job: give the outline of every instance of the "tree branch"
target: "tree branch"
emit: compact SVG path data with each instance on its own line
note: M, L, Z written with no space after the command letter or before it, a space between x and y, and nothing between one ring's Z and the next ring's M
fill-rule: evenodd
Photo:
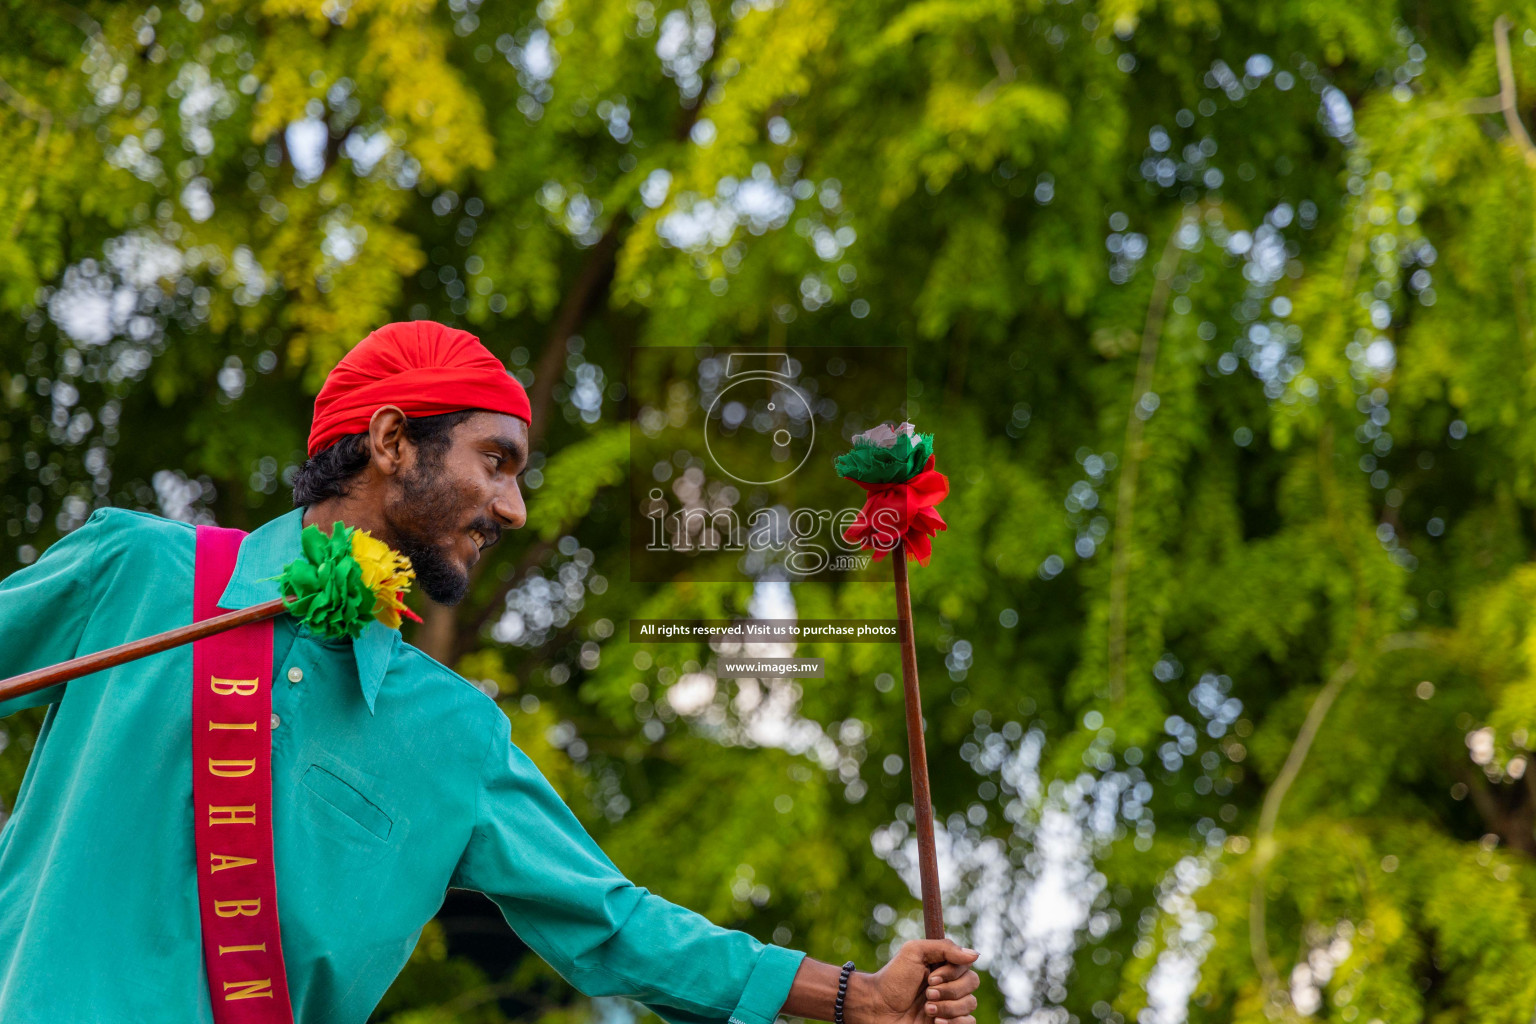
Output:
M1144 417L1139 413L1143 399L1150 390L1173 278L1180 258L1178 240L1185 226L1196 221L1205 204L1185 208L1170 234L1155 270L1155 278L1144 325L1140 354L1127 421L1123 460L1117 493L1113 533L1114 540L1109 594L1108 635L1108 671L1111 699L1118 706L1125 694L1128 597L1133 519L1143 452Z
M622 232L627 225L627 215L618 213L598 242L590 249L576 278L566 295L546 337L545 345L534 371L534 380L529 394L533 421L529 431L529 452L539 448L546 432L553 390L565 363L567 341L577 332L611 278Z
M54 119L53 113L46 107L20 93L1 77L0 80L0 99L25 117L39 124L41 133L45 136Z
M1277 998L1282 989L1269 952L1265 927L1266 905L1264 886L1268 868L1276 851L1274 833L1281 805L1290 788L1298 776L1329 711L1345 685L1358 673L1358 662L1351 657L1339 665L1314 701L1281 769L1265 794L1254 842L1253 878L1250 895L1249 927L1251 955L1271 999ZM1411 648L1426 649L1440 645L1440 638L1421 632L1391 633L1376 644L1376 655Z
M1006 48L1002 43L995 41L989 44L989 54L997 71L997 76L986 84L977 94L977 103L988 103L1001 87L1016 80L1018 70Z
M1511 25L1508 15L1499 15L1494 24L1494 36L1496 59L1500 84L1499 100L1511 136L1529 164L1536 167L1536 148L1518 113L1516 84L1514 78L1508 38Z

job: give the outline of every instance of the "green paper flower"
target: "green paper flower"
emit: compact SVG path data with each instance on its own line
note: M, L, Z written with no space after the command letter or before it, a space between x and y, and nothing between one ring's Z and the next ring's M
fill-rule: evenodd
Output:
M288 564L277 578L284 597L289 599L289 611L314 633L331 639L356 638L373 618L377 596L365 581L362 569L353 554L352 529L337 521L329 537L311 524L300 533L303 557Z
M854 448L835 459L834 466L839 476L869 484L901 483L921 472L933 453L934 435L918 433L908 423L895 428L886 424L854 437Z

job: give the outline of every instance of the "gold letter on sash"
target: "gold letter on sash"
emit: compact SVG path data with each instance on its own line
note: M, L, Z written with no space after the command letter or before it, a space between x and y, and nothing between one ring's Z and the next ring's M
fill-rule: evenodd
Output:
M209 731L218 730L242 730L257 731L257 723L253 721L246 723L231 723L215 722L209 721L208 725Z
M254 694L259 687L259 679L240 680L226 679L211 676L211 687L214 694L248 696Z
M209 825L238 823L247 824L256 824L255 805L231 806L222 806L208 805Z
M255 759L217 759L209 758L208 769L210 773L216 776L229 778L244 777L254 773L256 764Z
M224 997L226 1001L259 997L270 998L272 994L270 979L224 983ZM232 994L229 990L234 987L237 991Z
M220 956L233 952L243 952L247 951L262 952L266 952L266 943L256 944L228 946L219 945L218 950Z
M258 859L222 854L210 853L210 874L215 873L220 870L258 864Z
M218 917L231 918L239 916L257 916L260 912L261 902L259 897L254 899L214 901L214 908Z

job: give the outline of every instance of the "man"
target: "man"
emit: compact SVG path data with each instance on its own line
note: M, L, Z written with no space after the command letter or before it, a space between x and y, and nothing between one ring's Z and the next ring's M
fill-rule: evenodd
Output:
M186 646L0 705L0 715L44 703L50 705L12 816L0 836L0 1019L10 1024L290 1020L363 1023L403 965L449 886L476 889L494 899L517 934L583 993L633 997L678 1024L770 1024L778 1013L832 1020L840 969L713 924L628 882L598 848L526 756L510 743L508 722L491 700L376 621L353 642L319 639L281 615L271 633L270 829L282 968L291 1018L267 978L210 987L209 959L252 954L258 943L203 946L210 930L259 911L259 899L203 906L206 857L194 843L193 654ZM366 338L333 370L317 398L307 462L294 481L296 509L244 538L217 607L236 610L279 596L273 576L298 555L300 528L341 522L368 531L410 557L423 590L438 601L457 602L483 549L526 520L517 480L528 458L529 403L521 387L472 335L429 322L388 325ZM187 525L127 511L104 510L0 586L0 676L8 676L192 621L194 567L205 537ZM880 972L848 976L843 1018L851 1024L974 1024L975 953L945 941L907 943ZM253 824L235 809L209 806L211 823ZM212 853L213 866L254 870L255 859ZM252 723L209 723L208 728L248 728ZM238 685L213 677L217 693Z

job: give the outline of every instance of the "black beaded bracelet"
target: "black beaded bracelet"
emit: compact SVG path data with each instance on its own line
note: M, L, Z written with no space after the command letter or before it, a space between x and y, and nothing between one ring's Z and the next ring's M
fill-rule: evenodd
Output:
M850 976L855 967L854 961L848 961L843 966L841 970L837 996L834 1007L834 1024L844 1024L843 1012Z

